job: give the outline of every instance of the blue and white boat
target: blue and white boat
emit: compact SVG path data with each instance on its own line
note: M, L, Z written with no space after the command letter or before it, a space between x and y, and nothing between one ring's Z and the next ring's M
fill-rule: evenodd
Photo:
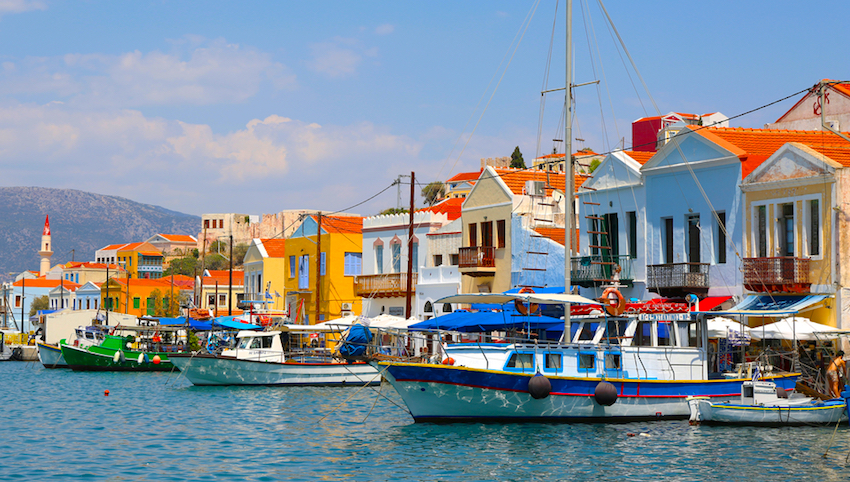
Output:
M829 425L848 420L846 399L839 398L823 401L780 389L773 382L755 380L743 383L740 398L721 402L708 400L701 397L689 398L690 424L727 425L750 425L773 426L798 425Z
M556 342L532 341L509 343L483 343L438 344L442 360L388 360L375 362L379 370L399 393L416 421L512 421L617 422L664 419L684 419L689 416L688 397L697 396L718 402L741 394L742 384L750 378L710 378L705 318L692 314L665 314L622 317L573 317L565 340ZM473 298L485 302L504 297L516 296L527 302L540 303L562 302L568 297L574 302L595 303L572 295L458 295L439 302L469 302ZM771 372L762 377L784 390L793 389L799 373Z

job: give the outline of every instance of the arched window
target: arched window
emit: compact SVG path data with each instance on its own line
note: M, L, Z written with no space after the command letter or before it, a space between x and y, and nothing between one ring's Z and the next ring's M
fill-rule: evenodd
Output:
M424 312L427 313L433 313L433 307L431 302L429 301L425 304L424 308Z
M442 308L442 312L445 313L450 313L453 311L450 303L445 303Z

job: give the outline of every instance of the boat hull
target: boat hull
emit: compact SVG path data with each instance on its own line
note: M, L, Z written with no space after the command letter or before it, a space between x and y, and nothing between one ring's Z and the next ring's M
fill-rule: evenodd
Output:
M44 343L38 341L37 346L39 359L45 368L69 368L62 355L61 349L57 346Z
M256 385L260 386L283 385L315 386L380 384L381 380L375 368L365 363L284 363L243 360L232 357L216 357L206 354L177 354L170 357L173 363L192 384L200 386L231 385Z
M389 362L382 362L377 365L385 371L384 376L399 392L416 422L511 421L605 422L624 422L667 419L687 419L689 414L687 397L697 395L724 401L739 393L744 380L672 381L622 379L608 379L614 386L619 396L611 406L600 405L593 396L601 378L548 377L551 384L551 392L546 398L533 399L528 390L529 381L533 375L444 365L416 364ZM798 373L770 378L783 389L793 389Z
M124 360L116 362L113 357L116 350L102 349L100 350L112 353L99 353L92 350L100 347L92 346L87 349L66 345L60 345L62 355L69 367L75 371L170 371L175 368L165 353L146 353L149 361L156 355L160 356L161 362L157 365L151 361L139 363L137 358L142 352L125 351Z
M803 405L773 406L758 406L729 403L719 403L706 400L689 400L692 421L699 424L714 425L790 426L797 425L828 425L849 420L844 399L834 399L823 402L811 403Z

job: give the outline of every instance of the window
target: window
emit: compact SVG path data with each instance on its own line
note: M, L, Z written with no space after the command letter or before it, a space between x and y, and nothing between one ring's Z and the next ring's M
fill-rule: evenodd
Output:
M477 224L473 223L468 224L469 234L469 246L472 247L476 247L477 245Z
M726 230L725 232L726 217L725 212L716 212L717 232L716 231L717 240L717 245L716 262L719 264L726 264Z
M606 353L604 361L606 370L619 370L622 368L621 363L621 354L617 353Z
M362 253L351 253L347 252L344 256L344 276L353 276L361 274L361 265Z
M555 353L545 353L545 369L560 370L562 367L562 358L561 354Z
M133 300L133 308L135 309L139 309L140 307L140 298L138 297L134 297Z
M809 200L809 228L808 232L809 238L809 256L820 256L820 217L819 202L817 199Z
M392 263L392 267L393 273L399 273L401 270L401 245L399 241L391 245Z
M756 207L756 217L755 221L756 227L756 257L767 257L767 225L766 206L762 205Z
M411 245L410 251L412 258L412 268L414 273L418 272L419 263L418 260L418 243L414 241Z
M459 264L459 254L451 254L450 257L452 266L458 266Z
M443 260L443 259L442 255L435 255L433 256L434 262L434 266L442 266Z
M442 312L445 314L446 313L450 313L453 311L450 303L445 303L442 308Z
M215 296L214 294L210 294L209 296L208 294L208 308L215 307Z
M226 294L219 294L219 306L224 306L228 303L227 302Z
M674 336L673 331L673 323L669 321L659 321L657 327L657 332L658 346L674 346L675 344Z
M662 218L663 232L663 251L664 263L669 264L673 263L673 218Z
M506 224L505 220L497 220L497 232L498 248L506 248Z
M579 363L578 367L580 371L586 371L595 370L595 362L596 358L595 353L579 353L578 358Z
M425 303L423 311L426 313L433 313L433 306L431 302L429 301Z
M794 225L794 203L779 204L779 230L780 252L779 256L792 257L795 255L795 248L794 244L795 240Z
M637 259L637 221L636 212L632 211L633 212L627 212L628 229L629 237L628 241L629 245L629 255L631 259Z
M307 289L309 282L309 255L303 255L299 257L298 270L299 279L298 284L298 289Z
M686 216L687 236L687 246L688 262L693 263L697 263L701 262L701 252L700 233L701 229L700 222L700 218L699 214L690 214Z
M294 256L289 256L289 275L290 279L295 277L296 269L296 257Z
M599 226L599 219L593 218L587 218L588 223L587 232L589 236L590 240L591 251L591 255L599 255L599 235L600 231Z
M481 234L482 246L489 247L493 247L493 224L491 221L481 222Z
M518 368L522 369L527 368L533 368L533 355L529 353L513 353L507 363L505 368Z
M326 276L326 253L321 251L320 256L320 274L324 276L325 274Z
M652 346L652 334L651 330L652 326L652 321L639 321L635 331L632 346Z
M210 227L208 218L207 220L204 220L204 228L207 229Z
M376 272L378 274L383 274L383 263L384 265L383 256L383 245L379 245L375 247Z

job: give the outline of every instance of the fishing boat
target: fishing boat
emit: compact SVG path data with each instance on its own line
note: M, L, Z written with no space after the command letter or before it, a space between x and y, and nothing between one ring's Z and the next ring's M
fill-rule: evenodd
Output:
M317 347L299 348L293 339L295 334L319 329L308 325L284 325L278 330L260 332L256 331L241 331L236 335L237 343L236 348L223 350L220 355L205 353L188 354L173 354L170 359L190 382L198 386L221 385L302 385L321 386L350 384L354 385L379 384L381 380L375 368L365 362L349 362L333 359L328 351Z
M789 426L798 425L828 425L848 420L846 399L839 398L823 401L779 388L774 382L754 379L743 383L740 398L736 400L713 401L700 397L689 397L688 402L690 413L690 424L725 425Z
M15 332L5 329L0 329L0 361L7 361L12 360L15 352L13 348L7 340L7 335L14 335Z
M79 347L85 347L101 343L104 339L107 332L108 331L106 327L94 325L96 326L86 326L75 329L73 337L69 341L61 340L60 343L64 342ZM45 368L68 368L68 365L62 356L61 349L58 344L54 345L41 341L37 341L38 358Z
M125 326L121 325L115 328L114 332L129 331L137 335L106 334L101 343L83 347L63 342L59 345L62 356L71 369L77 371L170 371L175 368L169 357L185 346L182 340L177 341L182 328L170 326Z

